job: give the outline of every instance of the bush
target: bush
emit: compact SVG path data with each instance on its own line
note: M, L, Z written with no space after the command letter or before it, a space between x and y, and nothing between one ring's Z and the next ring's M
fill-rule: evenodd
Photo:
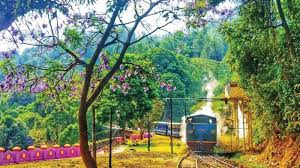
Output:
M72 124L70 125L60 133L59 138L59 142L61 145L68 144L66 143L71 144L78 143L79 139L79 129L77 124Z

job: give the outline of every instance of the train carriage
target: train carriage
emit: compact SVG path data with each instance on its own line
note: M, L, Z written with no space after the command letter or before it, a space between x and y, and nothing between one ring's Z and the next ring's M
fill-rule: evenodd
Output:
M155 134L162 135L167 135L168 131L167 133L168 127L168 123L166 122L154 122L155 126L153 131L154 131Z
M172 123L172 136L175 137L179 138L180 136L181 123ZM169 137L171 134L171 130L170 127L171 129L171 125L169 122L168 125L168 133Z
M211 152L214 146L216 145L217 141L217 125L216 118L211 116L203 115L195 115L187 117L186 122L186 136L187 144L190 149L194 151L202 151Z
M169 136L171 135L170 127L171 129L171 124L167 122L154 122L155 126L153 131L154 131L155 134ZM180 137L181 123L174 123L176 122L172 123L172 136L175 137L179 138Z

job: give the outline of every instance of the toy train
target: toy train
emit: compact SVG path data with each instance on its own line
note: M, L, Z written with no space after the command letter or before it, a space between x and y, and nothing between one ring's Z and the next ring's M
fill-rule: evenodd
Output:
M156 125L153 131L154 131L155 134L169 136L171 135L171 123L165 122L155 122ZM180 138L181 123L172 123L172 135L173 137L177 137Z
M216 144L217 142L217 123L216 118L211 116L199 114L200 115L192 115L187 117L185 123L186 121L186 129L185 127L186 133L186 141L189 148L190 149L194 151L203 151L210 152ZM168 136L170 136L171 133L170 128L170 123L166 122L155 122L156 125L153 131L156 134ZM172 135L175 137L181 137L181 123L172 123L172 129L173 127Z
M211 152L216 144L217 142L217 123L216 118L211 116L205 115L195 115L187 117L186 122L186 141L189 148L194 151L202 151Z

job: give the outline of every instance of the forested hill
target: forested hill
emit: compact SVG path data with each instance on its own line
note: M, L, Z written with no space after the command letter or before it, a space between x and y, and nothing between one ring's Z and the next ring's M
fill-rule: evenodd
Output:
M222 37L217 31L217 25L209 25L200 29L192 29L188 32L178 32L160 37L147 38L128 49L128 58L124 61L142 65L153 65L157 74L159 74L162 81L171 82L176 88L172 96L175 97L205 97L206 93L202 88L206 81L205 78L209 72L213 72L216 78L224 83L229 80L229 72L227 66L221 61L227 51L227 46ZM1 124L0 129L2 133L0 139L0 146L8 148L18 145L24 147L33 144L51 143L55 142L61 144L78 142L78 128L77 121L78 99L72 99L64 94L60 94L60 103L53 100L46 94L34 94L22 93L5 94L1 94L0 110L1 120ZM129 109L123 119L128 120L128 126L136 127L133 123L141 119L148 109L141 109L131 110L136 107L129 105L133 102L138 102L147 104L159 113L157 120L163 119L163 116L165 104L164 98L170 96L167 92L161 90L159 84L153 85L153 92L156 96L149 97L142 100L134 100L130 97L142 97L140 90L143 90L144 86L136 84L136 79L129 82L133 90L126 95L117 93L121 102L117 105L124 111ZM31 48L16 56L13 61L17 64L24 66L62 66L68 57L60 54L60 50L55 50L47 54L50 59L36 55L32 57L30 54L36 53L35 48ZM97 111L97 139L104 138L107 134L107 129L102 125L107 124L107 110L106 106L101 106ZM178 122L184 114L183 107L174 105L174 121ZM91 53L88 49L83 55L83 59L89 59ZM112 99L111 93L105 99L105 95L101 102L106 102ZM124 125L123 120L117 120L119 126ZM188 109L193 105L198 102L189 102ZM146 110L145 112L140 114L135 111ZM56 62L52 62L50 58L56 58ZM107 51L108 53L115 48L111 47ZM57 86L57 89L61 89L65 86ZM219 93L223 90L220 84ZM88 120L91 127L91 116ZM105 93L111 92L107 89ZM80 68L75 71L80 72ZM113 60L112 55L109 59Z
M192 58L192 57L196 57L207 58L212 60L221 61L225 55L228 47L225 41L221 35L218 30L219 24L209 24L206 26L201 28L193 29L184 32L180 31L173 34L169 34L163 37L159 37L145 40L141 43L136 44L136 46L131 48L129 52L136 53L140 53L140 51L150 50L155 47L161 48L162 50L166 50L171 52L174 54L180 54L184 56Z

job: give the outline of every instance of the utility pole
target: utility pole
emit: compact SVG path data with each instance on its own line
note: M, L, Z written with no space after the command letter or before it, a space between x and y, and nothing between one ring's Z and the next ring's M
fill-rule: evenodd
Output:
M148 133L148 151L150 151L150 137L151 139L150 130L150 116L148 112L148 131L147 129Z
M184 108L185 118L186 120L187 112L187 104L185 99L184 102Z
M111 106L110 113L110 135L109 140L110 138L109 143L109 168L112 168L112 116L113 110Z
M95 114L96 108L93 104L92 109L92 151L94 160L96 161L96 134L95 136L96 132L96 127Z
M173 135L172 137L173 133L173 109L172 105L173 101L172 103L172 96L170 99L170 104L171 118L170 116L171 120L170 131L170 136L171 144L170 142L171 148L171 152L173 155Z

